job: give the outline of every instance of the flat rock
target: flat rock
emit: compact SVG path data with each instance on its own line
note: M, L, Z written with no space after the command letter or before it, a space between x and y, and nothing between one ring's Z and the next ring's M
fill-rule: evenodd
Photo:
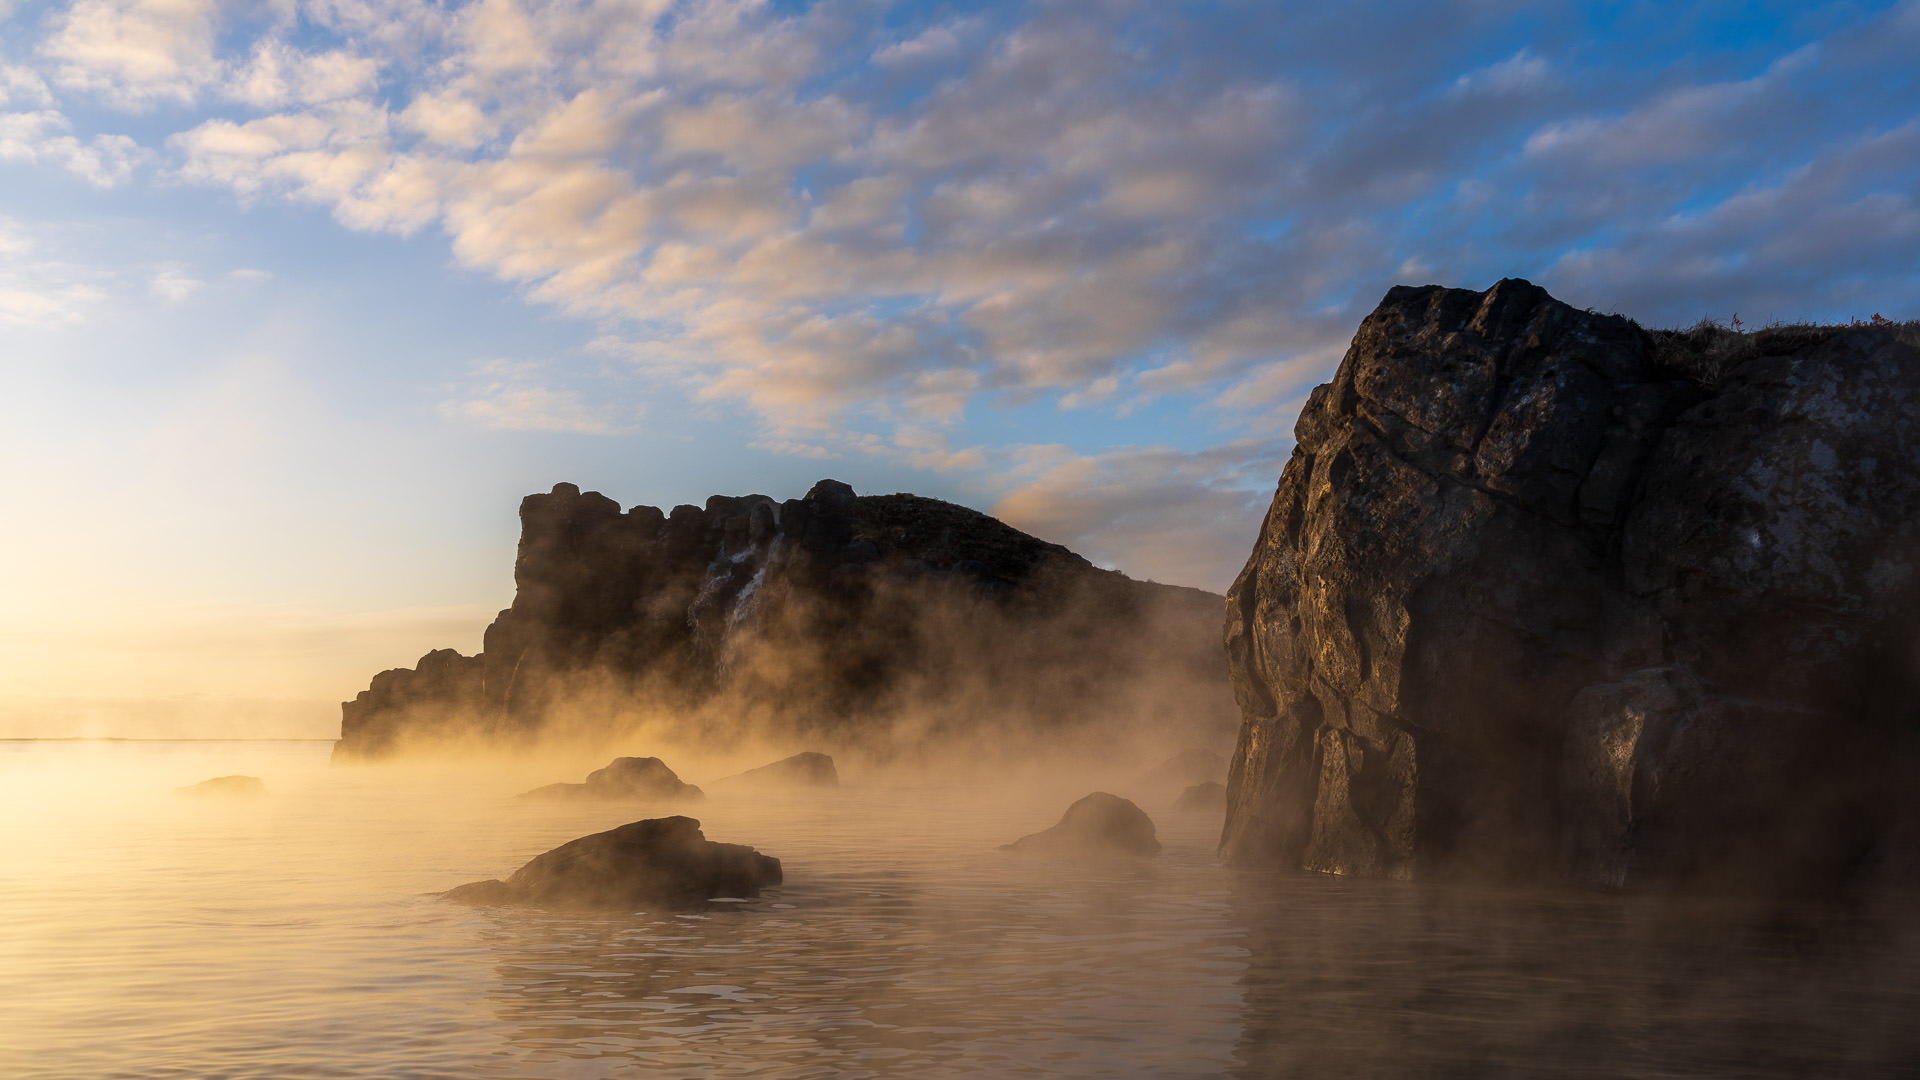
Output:
M210 779L176 789L177 794L194 797L257 797L267 793L262 778L245 775L230 775Z
M1031 834L1001 848L1027 854L1076 857L1131 856L1149 857L1159 853L1160 847L1152 821L1147 814L1131 801L1105 792L1094 792L1072 804L1057 825L1039 833Z
M590 773L584 783L555 783L522 793L521 798L602 800L683 799L700 799L705 794L697 786L685 783L662 761L655 757L619 757L607 766Z
M715 786L770 787L838 787L839 781L834 760L827 754L809 751L796 754L781 760L715 781Z
M706 841L697 820L682 815L635 822L568 842L532 859L505 881L490 880L466 884L441 894L445 898L474 904L523 904L548 907L617 909L689 907L715 898L750 898L782 881L781 861L747 846Z

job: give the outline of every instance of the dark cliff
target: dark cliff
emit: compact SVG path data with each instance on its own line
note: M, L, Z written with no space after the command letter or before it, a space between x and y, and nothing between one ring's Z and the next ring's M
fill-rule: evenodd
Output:
M607 740L644 728L694 740L805 736L823 745L851 745L878 753L950 738L1015 741L1026 735L1101 730L1117 736L1162 730L1176 743L1228 739L1237 721L1218 644L1219 595L1129 579L962 506L910 495L857 497L846 484L823 480L802 499L715 496L704 507L630 508L567 483L523 500L514 603L487 629L481 655L429 652L415 668L384 671L344 709L336 759L368 758L447 740L511 745L538 738Z
M1764 888L1913 874L1920 747L1920 356L1907 328L1787 328L1748 335L1646 332L1625 318L1573 310L1526 281L1505 280L1486 292L1396 287L1362 324L1333 381L1312 392L1255 550L1229 595L1225 644L1244 724L1232 768L1222 852L1231 862L1394 877L1437 874L1552 875L1605 885L1698 881Z

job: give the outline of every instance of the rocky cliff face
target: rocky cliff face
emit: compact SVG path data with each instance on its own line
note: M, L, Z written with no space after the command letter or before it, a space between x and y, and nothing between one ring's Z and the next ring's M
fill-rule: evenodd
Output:
M1201 591L1134 581L963 507L910 495L858 497L846 484L823 480L802 499L715 496L701 507L623 509L611 499L566 483L522 501L515 602L487 629L481 656L432 651L415 668L384 671L344 709L336 758L376 757L440 740L516 743L537 737L607 739L645 725L673 724L679 737L723 740L751 735L808 736L825 745L858 745L872 751L946 737L988 738L1099 729L1117 734L1163 727L1176 744L1227 738L1237 721L1216 637L1221 597Z
M1687 335L1645 332L1626 319L1573 310L1526 281L1505 280L1486 292L1396 287L1362 324L1333 381L1312 392L1255 550L1228 597L1226 651L1244 723L1232 769L1222 853L1233 862L1396 877L1452 872L1563 875L1605 885L1696 879L1768 886L1913 871L1920 740L1920 353L1900 331L1872 328L1759 332L1709 356Z

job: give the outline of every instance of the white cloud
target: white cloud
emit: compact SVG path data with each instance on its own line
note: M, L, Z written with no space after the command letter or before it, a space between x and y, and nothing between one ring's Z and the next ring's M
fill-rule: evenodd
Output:
M123 106L141 107L164 101L190 103L202 89L218 80L221 70L214 53L217 0L78 0L55 20L53 33L40 45L40 54L53 62L53 79L64 88L91 93Z
M84 143L68 132L71 126L64 114L54 110L40 110L33 112L0 113L0 160L52 165L76 174L95 187L110 188L127 182L151 155L126 135L98 135Z
M205 282L191 276L181 264L174 263L158 267L149 278L149 288L154 295L171 303L182 303L205 286Z
M540 381L541 369L536 365L495 360L476 369L480 380L456 399L442 403L442 414L479 423L483 426L501 430L566 432L580 434L607 435L627 430L631 420L621 420L613 407L588 403L578 391L549 387Z

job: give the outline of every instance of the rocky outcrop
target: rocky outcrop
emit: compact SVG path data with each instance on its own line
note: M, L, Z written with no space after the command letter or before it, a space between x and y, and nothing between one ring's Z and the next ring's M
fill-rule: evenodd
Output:
M508 879L469 883L441 894L449 899L478 904L522 904L562 908L639 909L688 907L715 898L750 898L783 881L780 861L746 846L706 841L696 819L676 816L635 822L568 842L529 861Z
M1627 319L1571 309L1525 281L1506 280L1486 292L1396 287L1362 324L1333 381L1313 391L1296 424L1297 443L1249 561L1227 598L1226 651L1244 723L1232 767L1221 851L1230 861L1392 877L1447 873L1547 874L1607 885L1687 881L1784 889L1860 875L1912 874L1920 749L1920 352L1895 329L1785 329L1735 337L1703 353L1696 335L1644 331Z
M876 750L877 744L1097 728L1229 737L1237 722L1217 645L1218 595L1132 580L964 507L910 495L858 497L843 483L824 479L801 499L715 496L702 507L623 509L612 500L566 483L522 501L515 600L487 629L480 656L432 651L415 668L386 671L344 708L336 760L372 758L440 743L518 745L540 737L601 740L666 721L684 726L672 736L730 743L750 735Z
M657 757L620 757L588 775L584 783L554 783L522 793L519 798L546 799L637 800L700 799L704 794L699 787L681 781L675 772Z
M807 751L714 782L714 787L769 788L817 787L837 787L839 783L838 773L832 757L824 753Z
M1153 823L1146 813L1131 801L1105 792L1095 792L1077 801L1069 807L1058 824L1044 831L1026 836L1001 848L1023 854L1076 858L1097 858L1118 856L1149 857L1158 854L1160 849Z

